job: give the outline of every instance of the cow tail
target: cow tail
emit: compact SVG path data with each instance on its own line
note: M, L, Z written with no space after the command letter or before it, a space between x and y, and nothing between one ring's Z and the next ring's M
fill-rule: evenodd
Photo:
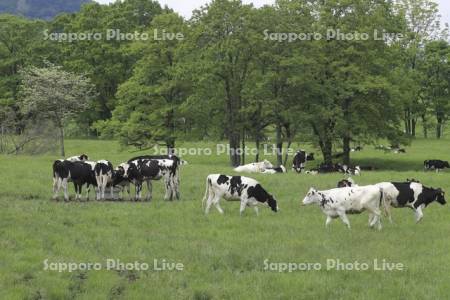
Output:
M205 194L202 200L202 207L203 211L205 209L205 205L207 198L209 195L211 187L211 180L208 175L206 179L206 187Z

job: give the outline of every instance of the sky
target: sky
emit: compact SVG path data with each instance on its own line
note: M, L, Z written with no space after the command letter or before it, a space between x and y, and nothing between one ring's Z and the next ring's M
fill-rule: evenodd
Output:
M193 10L203 5L210 1L204 0L159 0L162 6L166 5L188 19L190 17ZM450 23L450 0L438 0L435 2L438 2L440 7L440 11L444 23ZM266 4L273 4L275 0L256 0L252 1L248 0L243 0L244 3L253 3L257 8ZM115 0L94 0L100 3L105 4L117 1Z

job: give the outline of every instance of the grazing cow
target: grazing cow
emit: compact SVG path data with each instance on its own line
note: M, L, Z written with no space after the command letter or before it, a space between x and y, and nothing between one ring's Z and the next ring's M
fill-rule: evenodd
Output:
M292 168L294 170L298 173L300 173L305 169L307 161L314 161L314 153L307 153L306 151L302 150L298 150L295 155L293 159L293 163Z
M286 168L282 165L281 166L273 168L267 169L262 173L265 174L272 174L281 173L285 173L287 172Z
M446 168L450 168L449 162L448 161L438 160L425 160L424 163L424 171L431 170L436 170L436 172L438 172Z
M375 185L385 190L385 214L392 223L392 219L390 211L390 205L397 208L408 207L414 210L417 223L423 218L423 214L422 210L427 206L434 201L436 201L442 205L446 205L445 192L441 189L428 188L417 182L382 182Z
M258 204L263 204L271 208L272 211L277 212L278 210L277 202L272 195L267 192L259 183L259 182L251 178L240 176L230 176L217 174L207 175L205 195L202 202L204 208L206 203L205 214L208 214L212 204L214 204L218 211L223 215L223 211L219 204L220 199L223 198L229 201L240 201L240 215L244 212L246 206L253 207L258 216Z
M268 169L273 169L273 165L267 160L264 160L264 161L252 163L244 165L239 166L233 169L237 172L258 173L262 173Z
M180 182L179 169L180 165L188 164L187 162L182 160L175 155L144 155L146 156L141 156L130 159L128 163L139 160L145 159L158 160L160 165L165 169L160 171L164 173L165 192L166 191L164 199L167 200L180 199L180 194L179 190Z
M55 176L58 178L58 183L53 198L56 199L59 191L62 186L64 193L64 197L65 201L69 201L68 188L68 182L71 181L74 183L76 195L76 199L81 199L82 186L85 184L87 185L87 191L86 200L90 199L89 198L90 185L97 186L94 170L95 162L85 161L77 161L73 162L68 160L65 160L59 163L55 162L53 168Z
M362 146L358 146L356 147L351 149L351 152L356 152L364 150L363 149L363 147Z
M100 160L95 164L94 169L98 190L96 200L105 200L105 191L107 186L110 185L111 199L115 198L113 192L115 187L112 185L113 181L113 175L114 169L112 163L106 160Z
M384 199L383 189L373 185L357 187L345 187L333 189L325 191L319 191L313 188L310 189L303 200L303 205L308 205L314 203L318 204L327 217L326 222L327 227L332 220L332 219L339 217L350 230L350 223L347 217L347 213L350 214L360 213L366 210L369 212L369 226L372 227L377 226L380 231L381 227L381 213L380 206Z
M358 186L354 181L353 179L349 177L348 179L344 179L338 182L337 186L338 188L345 187L358 187Z

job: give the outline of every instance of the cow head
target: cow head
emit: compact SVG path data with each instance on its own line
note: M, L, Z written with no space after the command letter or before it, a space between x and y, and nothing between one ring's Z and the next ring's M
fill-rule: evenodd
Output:
M448 161L444 161L444 167L449 168L450 168L450 166Z
M435 200L442 205L445 205L446 203L445 196L445 192L440 188L439 187L436 191L436 198Z
M322 198L321 196L315 188L311 187L302 202L304 204L302 205L307 205L320 202L321 198Z
M354 181L350 178L348 179L344 179L338 182L337 186L338 188L347 187L351 187L354 183Z
M272 211L277 212L279 211L279 207L278 207L276 199L271 195L269 193L269 196L267 202L268 206L270 207Z
M80 161L88 161L89 159L89 157L85 154L81 154L79 157Z
M266 160L265 159L262 163L264 168L267 169L272 169L273 167L273 166L270 161Z
M122 177L126 179L129 177L132 166L135 164L123 163L119 165L117 171L119 175L120 173Z

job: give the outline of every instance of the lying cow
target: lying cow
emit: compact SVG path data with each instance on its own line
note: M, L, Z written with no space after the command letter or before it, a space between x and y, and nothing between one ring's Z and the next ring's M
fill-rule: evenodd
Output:
M392 219L390 211L390 205L397 208L408 207L414 210L417 223L423 218L423 214L422 210L427 206L434 201L436 201L442 205L446 205L445 192L441 189L428 188L417 182L382 182L375 185L385 190L385 212L391 223Z
M314 161L314 153L307 153L306 151L302 150L298 150L295 155L293 159L293 162L292 169L298 173L300 173L305 169L307 161Z
M273 166L268 160L264 160L264 161L252 163L244 165L239 166L233 169L237 172L256 173L262 173L268 169L272 169L274 167Z
M98 189L97 190L97 200L105 200L105 191L108 184L110 188L111 199L115 198L114 197L113 176L114 169L112 163L106 160L100 160L95 164L94 168L95 176L97 184Z
M273 168L266 169L263 173L264 174L272 174L281 173L285 173L287 172L286 168L282 165L281 166Z
M347 187L358 187L358 186L354 181L352 178L347 178L349 179L344 179L338 182L337 186L338 188Z
M431 170L436 170L436 172L438 172L446 168L450 168L449 162L448 161L438 160L425 160L424 163L424 171Z
M327 227L333 218L340 218L345 223L350 230L350 223L346 214L362 213L366 209L369 213L369 226L372 227L377 226L380 231L381 227L381 213L380 206L384 199L383 189L377 186L369 185L370 186L354 187L347 187L339 188L323 191L319 191L313 188L310 189L303 200L303 205L308 205L314 203L318 204L327 217L326 222Z
M258 216L258 204L263 204L271 208L272 211L277 212L278 210L277 202L272 195L267 192L259 183L259 182L251 178L240 176L230 176L217 174L207 175L205 195L202 202L203 206L205 209L205 214L209 213L212 203L222 215L224 212L219 204L220 199L223 198L229 201L240 201L240 214L242 214L247 206L253 207Z

